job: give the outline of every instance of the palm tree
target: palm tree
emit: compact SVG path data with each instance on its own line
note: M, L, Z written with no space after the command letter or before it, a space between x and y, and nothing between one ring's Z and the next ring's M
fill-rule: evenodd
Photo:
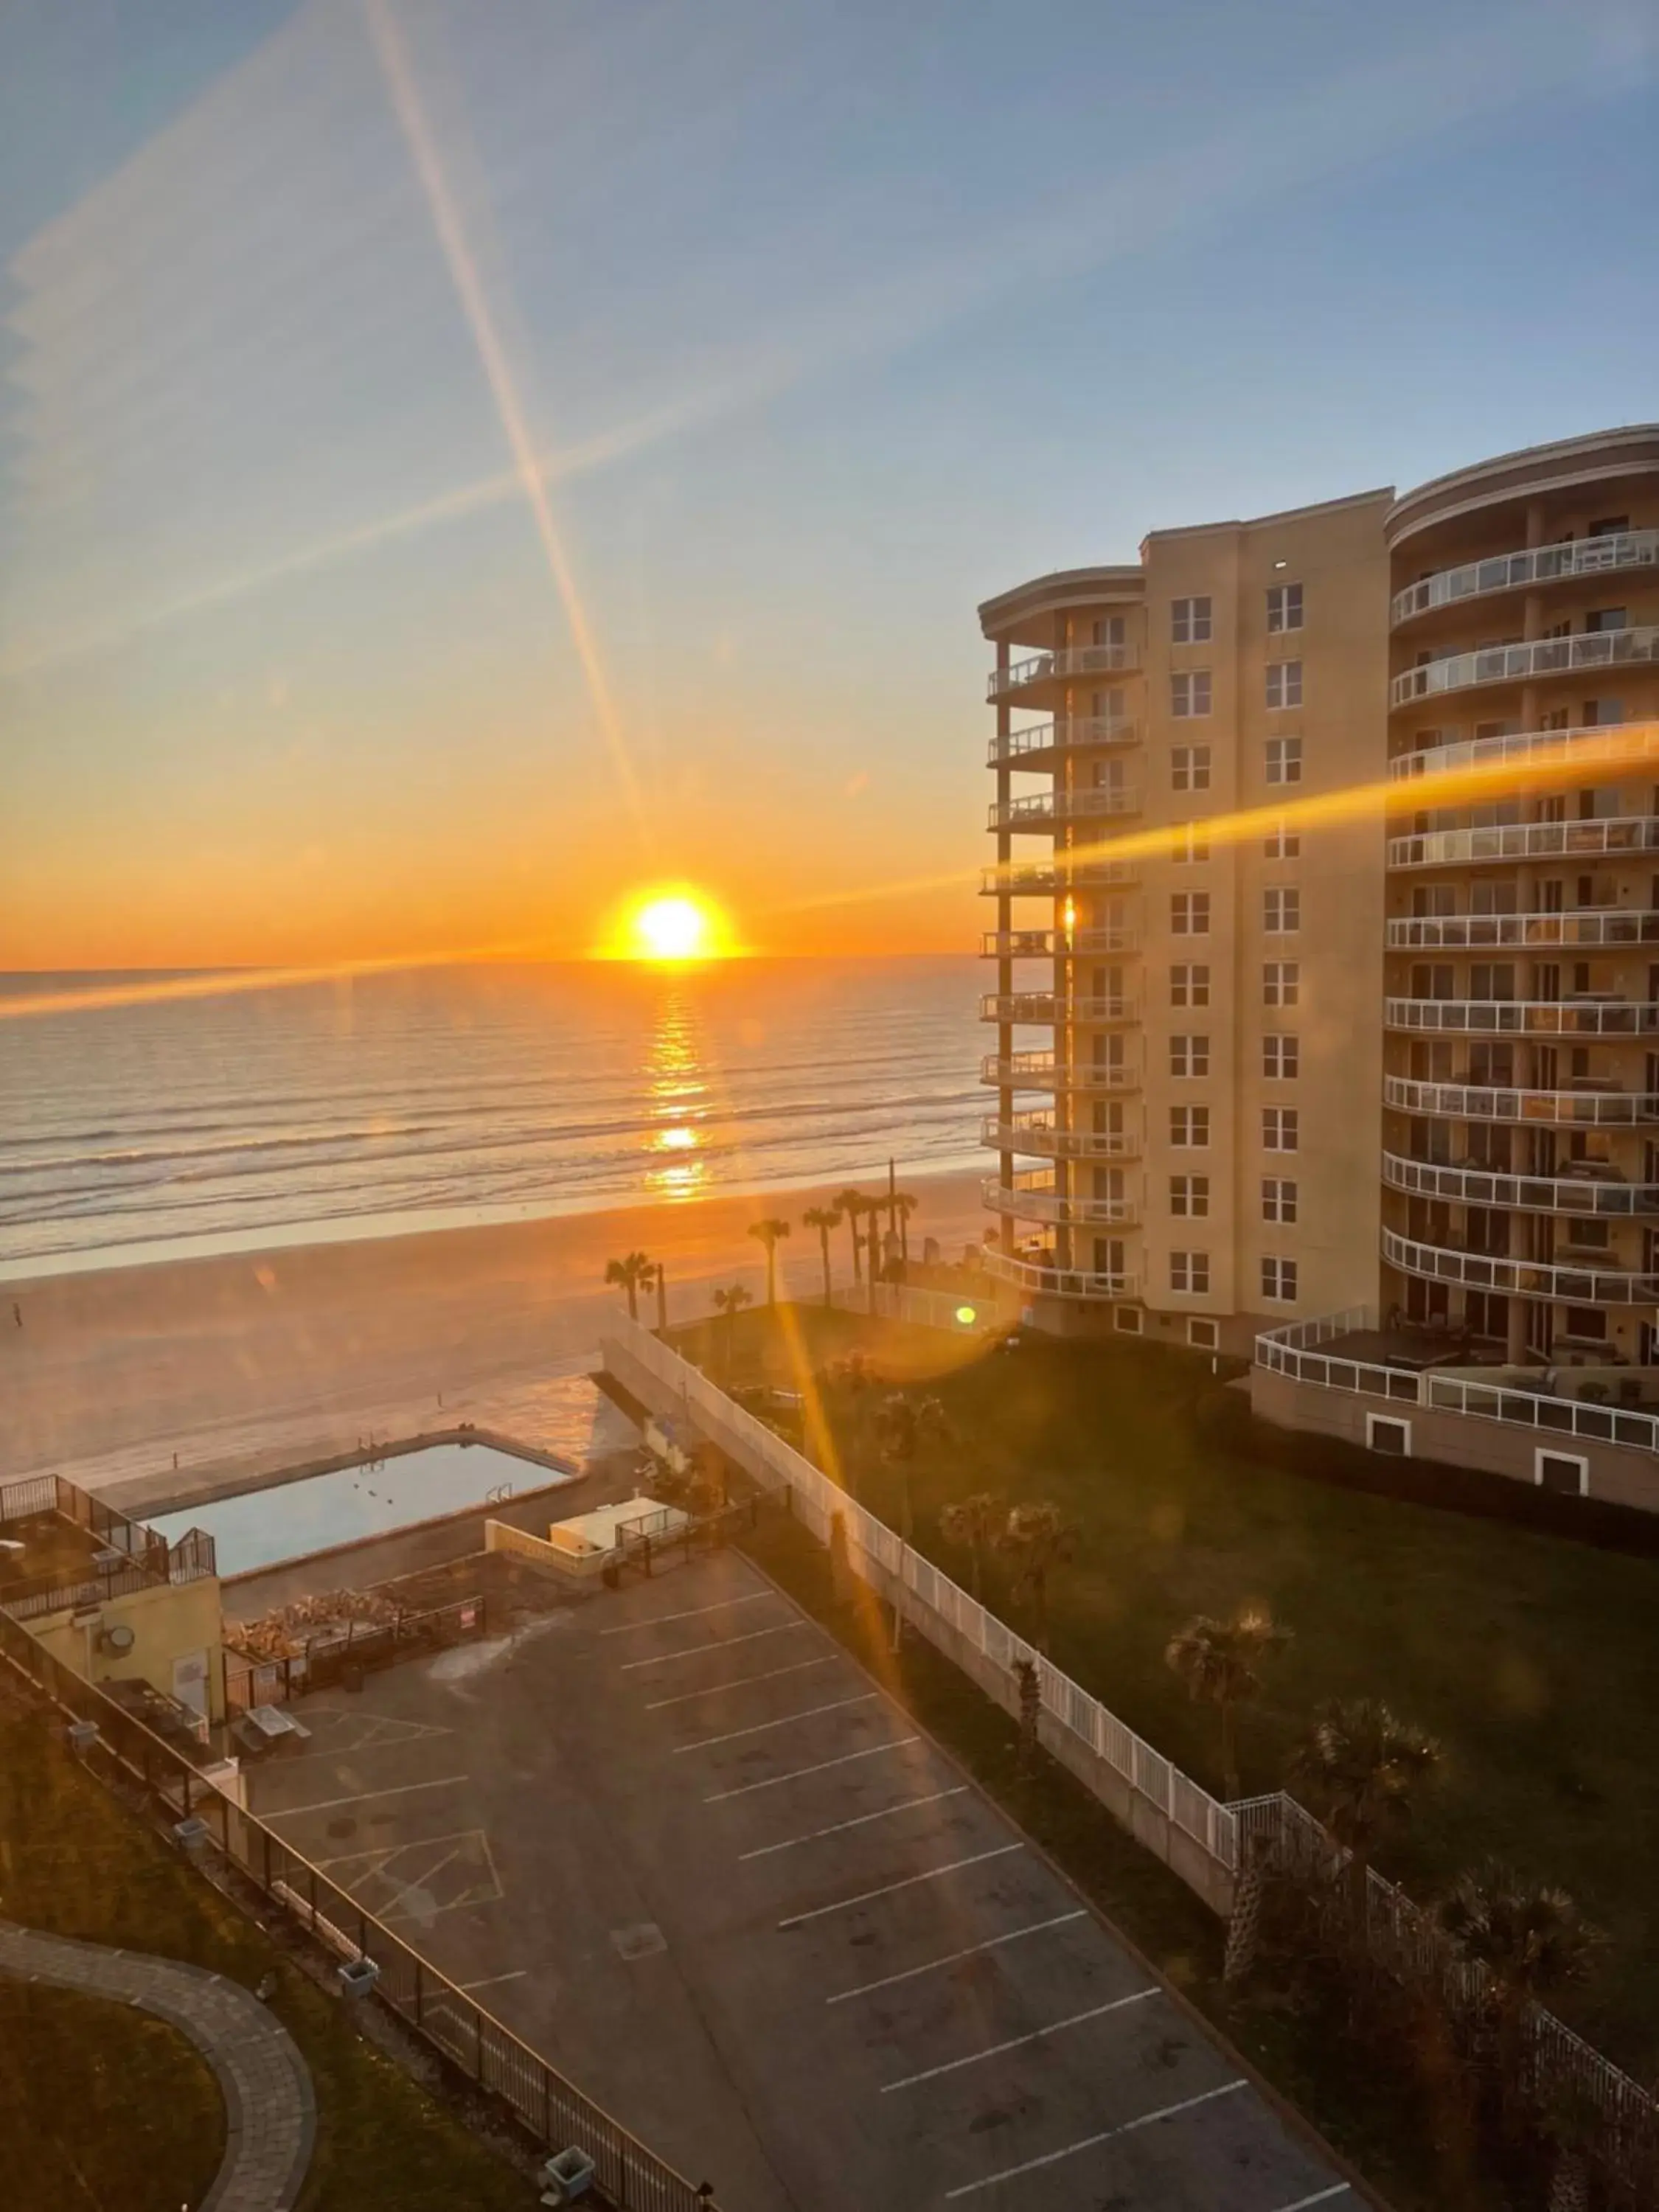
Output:
M1049 1579L1054 1569L1075 1559L1082 1535L1079 1526L1066 1521L1057 1505L1048 1503L1033 1503L1012 1508L998 1539L999 1547L1015 1555L1020 1563L1012 1589L1016 1600L1029 1598L1033 1609L1036 1649L1047 1654L1048 1627L1048 1603Z
M1224 1795L1230 1802L1242 1796L1236 1749L1236 1708L1260 1693L1260 1663L1280 1652L1291 1640L1290 1632L1278 1626L1265 1607L1244 1606L1229 1621L1196 1615L1170 1641L1165 1650L1165 1662L1185 1685L1192 1699L1215 1706L1219 1717Z
M723 1333L726 1343L725 1368L729 1378L732 1362L732 1341L737 1316L743 1308L752 1304L752 1294L742 1284L733 1284L728 1287L716 1290L712 1296L716 1311L725 1316L726 1326Z
M605 1285L621 1287L625 1291L630 1320L637 1321L638 1291L650 1287L654 1279L654 1263L646 1253L635 1250L608 1261L605 1276Z
M1006 1508L994 1492L982 1492L944 1505L939 1516L939 1532L947 1543L968 1549L971 1556L970 1588L975 1601L981 1597L983 1559L995 1543L1006 1521Z
M900 1239L902 1261L908 1266L908 1222L912 1213L917 1210L921 1201L914 1194L898 1192L892 1194L889 1203L890 1218L896 1216L897 1233Z
M913 1522L910 1471L922 1442L930 1437L943 1439L951 1433L941 1401L931 1395L915 1400L896 1392L886 1398L878 1411L876 1426L878 1443L884 1460L899 1470L901 1483L900 1533L906 1544L912 1540Z
M1381 1699L1330 1700L1318 1708L1310 1734L1291 1756L1291 1778L1312 1796L1332 1835L1349 1850L1351 1896L1357 1917L1364 1915L1370 1856L1385 1830L1408 1820L1417 1792L1442 1766L1443 1755L1438 1743L1413 1724L1397 1717Z
M839 1193L833 1202L835 1208L848 1224L852 1247L854 1279L855 1285L861 1279L860 1265L860 1242L857 1219L865 1202L862 1194L855 1187L848 1186Z
M775 1253L778 1242L790 1234L790 1224L786 1219L769 1218L750 1225L747 1233L763 1243L766 1255L767 1280L766 1297L769 1307L775 1307Z
M1526 2032L1529 2009L1587 1978L1595 1950L1603 1940L1567 1892L1548 1885L1534 1883L1503 1862L1491 1858L1460 1877L1438 1906L1439 1923L1462 1955L1486 1967L1497 2022L1500 2091L1511 2111L1523 2087Z
M830 1231L838 1225L842 1217L839 1206L808 1207L802 1216L802 1226L817 1230L820 1237L823 1278L823 1294L826 1309L832 1304L830 1243Z

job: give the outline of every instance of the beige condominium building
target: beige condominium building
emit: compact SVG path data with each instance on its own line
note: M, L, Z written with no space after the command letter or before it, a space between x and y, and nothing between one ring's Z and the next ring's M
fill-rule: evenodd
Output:
M1554 1489L1659 1507L1659 425L1584 436L1470 465L1395 499L1388 490L1250 522L1151 534L1137 566L1069 572L1009 591L980 611L997 651L993 740L996 988L983 1010L997 1024L987 1202L1000 1218L992 1261L1042 1327L1119 1329L1255 1355L1251 1395L1264 1416L1389 1452L1477 1466ZM1370 797L1279 828L1273 807L1370 787Z

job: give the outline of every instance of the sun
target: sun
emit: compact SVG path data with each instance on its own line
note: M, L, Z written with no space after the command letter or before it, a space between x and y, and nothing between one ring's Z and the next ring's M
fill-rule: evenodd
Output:
M623 903L606 934L602 957L663 965L684 965L730 957L732 948L729 926L718 904L695 887L682 884L654 887L637 893Z

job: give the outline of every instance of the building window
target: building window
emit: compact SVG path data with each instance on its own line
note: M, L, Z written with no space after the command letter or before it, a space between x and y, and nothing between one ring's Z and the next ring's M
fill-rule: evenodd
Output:
M1290 1153L1298 1151L1299 1128L1298 1109L1270 1106L1261 1109L1263 1149L1269 1152Z
M1176 599L1171 602L1171 641L1177 644L1208 642L1212 636L1212 599L1208 595Z
M1297 932L1300 927L1299 890L1296 889L1270 888L1263 891L1264 928L1269 933L1289 933Z
M1303 663L1298 659L1268 665L1266 672L1266 706L1270 710L1282 710L1299 708L1303 702Z
M1409 1421L1369 1413L1366 1416L1366 1442L1368 1449L1382 1455L1410 1456L1412 1449L1412 1427Z
M1266 743L1265 781L1271 785L1299 783L1303 779L1303 740L1299 738L1269 738Z
M1261 1181L1261 1218L1265 1222L1293 1226L1297 1219L1297 1185L1294 1181L1278 1177L1264 1177Z
M1262 996L1264 1006L1290 1007L1297 1006L1299 1000L1299 963L1291 960L1264 963Z
M1300 583L1270 586L1267 592L1267 625L1269 634L1298 631L1304 627L1304 587Z
M1206 1176L1176 1176L1170 1178L1170 1211L1171 1215L1182 1218L1206 1218L1209 1212L1209 1177Z
M1277 1080L1294 1079L1299 1073L1299 1042L1297 1036L1287 1035L1269 1035L1263 1037L1262 1073L1265 1079Z
M1300 846L1299 835L1288 830L1282 818L1263 842L1263 855L1269 860L1291 860L1299 858Z
M1172 1148L1195 1149L1207 1148L1209 1141L1209 1109L1207 1106L1176 1106L1170 1109L1170 1142Z
M1207 716L1211 711L1211 673L1207 670L1172 674L1171 678L1171 714L1177 720Z
M1210 969L1206 963L1176 963L1170 970L1170 1003L1174 1007L1206 1007L1210 1003Z
M1294 1302L1297 1294L1297 1262L1291 1259L1264 1257L1261 1263L1261 1295L1265 1300L1279 1302Z
M1206 892L1172 893L1170 902L1170 927L1172 935L1208 935L1210 927L1210 895Z
M1207 1076L1209 1070L1210 1041L1207 1036L1172 1035L1170 1040L1170 1073L1175 1078L1196 1078Z
M1206 861L1210 858L1210 844L1205 824L1194 823L1176 825L1172 836L1171 860L1177 864Z
M1209 1288L1209 1256L1207 1252L1190 1251L1172 1251L1170 1255L1170 1286L1172 1292L1188 1294L1207 1294Z
M1209 790L1211 782L1211 747L1206 744L1174 746L1171 755L1171 787L1176 792Z

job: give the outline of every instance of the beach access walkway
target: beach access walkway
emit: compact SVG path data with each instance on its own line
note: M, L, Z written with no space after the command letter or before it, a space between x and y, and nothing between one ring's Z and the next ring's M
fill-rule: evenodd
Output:
M223 2160L200 2212L293 2212L310 2163L315 2133L315 2106L308 2069L287 2031L252 1992L223 1976L170 1959L62 1938L0 1922L0 1972L136 2006L177 2027L199 2051L215 2071L224 2100L228 2139Z

